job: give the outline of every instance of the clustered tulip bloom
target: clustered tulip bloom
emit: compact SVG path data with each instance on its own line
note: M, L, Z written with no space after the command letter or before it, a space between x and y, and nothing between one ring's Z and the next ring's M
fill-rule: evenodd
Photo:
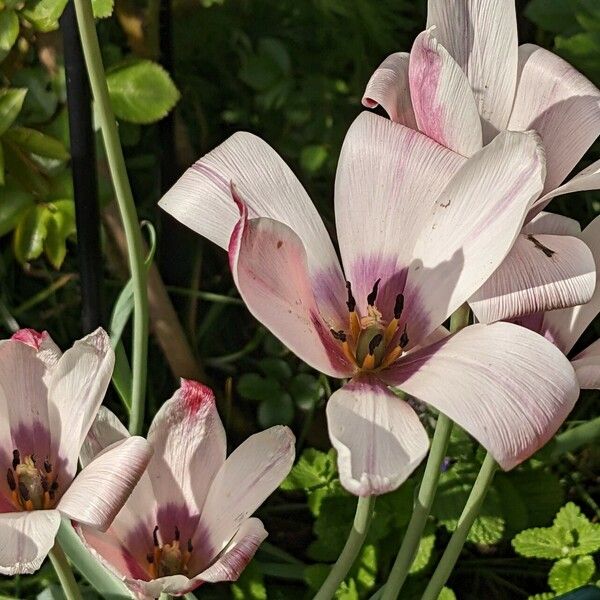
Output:
M217 411L212 390L196 382L182 379L181 387L161 408L152 422L147 438L154 453L142 478L106 533L87 526L79 527L80 535L99 560L120 577L138 598L156 598L162 593L184 595L203 583L236 580L267 535L261 520L249 517L279 485L291 469L294 458L294 436L287 427L277 426L251 436L227 458L225 432ZM81 456L82 464L94 463L94 457L116 441L128 439L128 432L108 409L103 409L89 434Z
M595 267L590 252L578 238L564 232L541 233L533 219L554 197L572 192L600 188L600 160L564 183L565 179L600 133L600 90L561 58L533 44L518 45L515 3L507 0L429 0L427 30L416 38L411 53L399 52L387 57L369 80L362 103L371 109L380 104L392 120L421 132L466 157L472 156L504 130L521 131L534 130L540 135L546 158L547 171L543 187L532 203L523 228L512 249L500 267L469 300L474 313L481 322L490 322L516 315L572 306L588 302L595 288Z
M392 385L438 409L471 433L504 468L511 468L532 454L551 437L573 407L579 391L572 368L564 356L542 338L512 324L476 325L431 344L431 337L450 314L475 293L508 254L532 205L542 191L545 178L545 157L539 138L533 133L503 132L468 160L415 130L365 112L350 127L340 155L335 186L336 225L343 270L321 218L299 181L270 146L253 135L239 132L195 163L160 201L162 208L192 229L227 249L233 278L249 310L304 361L330 376L353 379L330 397L327 410L330 438L337 451L341 483L356 495L381 494L399 486L426 455L428 437L415 412L387 388Z
M38 569L52 547L60 524L61 514L101 530L108 527L144 471L150 454L147 442L141 437L132 437L122 443L113 445L91 462L76 476L78 456L82 445L101 404L112 374L114 355L105 332L100 329L76 342L64 355L46 332L40 333L30 330L20 330L11 339L0 341L0 460L4 474L0 487L0 573L8 575L33 572Z

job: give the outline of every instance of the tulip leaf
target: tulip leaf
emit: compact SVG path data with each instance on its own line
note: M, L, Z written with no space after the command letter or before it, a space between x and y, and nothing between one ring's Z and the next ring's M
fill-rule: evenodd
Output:
M551 588L557 593L564 593L575 589L589 582L595 571L595 564L592 557L587 555L572 558L570 557L559 560L553 566L549 574L548 581Z
M179 92L172 81L168 73L158 64L148 60L137 60L125 62L107 72L107 81L112 107L117 117L125 121L140 124L147 124L155 122L166 116L174 107L180 97Z
M12 89L0 90L0 135L4 134L12 124L21 110L27 91L26 89L16 88L10 88Z
M19 35L19 21L16 11L4 8L6 9L0 11L0 62L3 61L14 45Z

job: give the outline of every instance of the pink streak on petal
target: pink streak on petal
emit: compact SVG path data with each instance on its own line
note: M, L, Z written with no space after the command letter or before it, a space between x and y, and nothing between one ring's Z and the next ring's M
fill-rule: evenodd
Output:
M26 329L21 329L13 334L10 339L16 340L28 345L36 350L39 350L41 345L44 340L48 335L47 331L39 332L30 328L24 328Z
M182 379L180 388L181 390L182 397L186 407L191 415L198 413L207 402L214 402L215 399L213 391L208 387L196 381L186 379Z

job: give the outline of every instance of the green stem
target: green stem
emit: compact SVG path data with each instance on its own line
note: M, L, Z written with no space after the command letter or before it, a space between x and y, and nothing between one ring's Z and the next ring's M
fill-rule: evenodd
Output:
M374 496L358 497L356 512L352 529L344 547L341 553L318 592L312 600L329 600L333 597L339 586L343 581L347 575L358 555L361 549L367 535L373 512L375 500Z
M440 413L438 417L424 473L417 497L406 533L388 579L381 596L382 600L394 600L398 597L416 553L429 516L439 481L441 470L441 464L445 456L453 425L452 420ZM455 333L468 325L470 312L468 307L465 303L451 316L450 330Z
M492 456L488 453L485 458L473 487L459 519L457 526L431 578L421 600L436 600L449 577L457 561L473 522L478 515L496 471L497 465Z
M52 563L61 585L65 596L67 600L83 600L77 583L74 577L73 573L65 555L57 541L54 546L50 551L48 555Z
M566 453L575 451L581 447L600 439L600 416L589 421L571 428L558 435L551 444L550 449L550 455L551 459L557 459Z
M131 277L133 283L134 301L132 357L132 408L130 416L129 429L132 434L139 434L143 424L146 381L148 334L148 303L144 262L143 242L134 200L129 182L115 118L111 107L108 89L90 0L74 0L79 31L87 70L95 103L97 118L103 138L109 167L126 237Z

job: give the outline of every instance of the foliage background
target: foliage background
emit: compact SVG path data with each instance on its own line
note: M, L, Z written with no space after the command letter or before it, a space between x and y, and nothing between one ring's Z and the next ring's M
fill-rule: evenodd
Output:
M159 197L188 165L238 129L252 131L275 147L302 180L334 235L332 207L333 180L339 149L347 128L359 111L363 88L374 68L391 52L408 49L426 21L424 0L173 0L169 15L168 3L145 0L94 0L102 49L111 80L111 91L140 216L154 222L159 232L157 263L204 379L216 389L232 448L254 431L280 422L291 425L304 455L289 481L259 512L272 535L238 585L202 587L197 596L240 599L309 598L344 543L355 504L339 487L324 425L324 401L334 384L305 367L252 319L235 294L224 253L178 226L155 208ZM63 58L57 21L64 0L0 0L0 223L0 326L4 336L23 325L47 330L64 346L80 335L80 294L69 163ZM522 598L545 593L597 579L595 559L573 559L557 586L546 581L554 556L518 555L510 540L525 528L551 526L554 515L566 500L573 500L593 523L600 518L599 451L592 445L557 461L543 453L512 473L499 476L449 585L460 599ZM596 0L520 0L517 4L521 42L534 42L558 52L600 86L600 6ZM454 435L437 502L405 598L415 599L457 519L481 459L474 444L458 430ZM339 598L367 598L384 580L409 517L417 473L400 491L380 499L369 540ZM47 566L35 576L0 579L0 593L10 598L60 598L52 570ZM154 340L150 350L148 421L177 384L163 352ZM125 279L122 257L107 227L104 234L106 320ZM556 199L553 209L587 224L600 210L600 194L586 193ZM584 394L566 427L598 414L596 393ZM103 208L108 211L113 196L101 148L98 142L99 186ZM598 142L583 160L582 167L600 157ZM110 407L125 414L115 393L107 399ZM584 342L597 338L598 327L587 333ZM431 427L434 417L423 412L424 422Z

